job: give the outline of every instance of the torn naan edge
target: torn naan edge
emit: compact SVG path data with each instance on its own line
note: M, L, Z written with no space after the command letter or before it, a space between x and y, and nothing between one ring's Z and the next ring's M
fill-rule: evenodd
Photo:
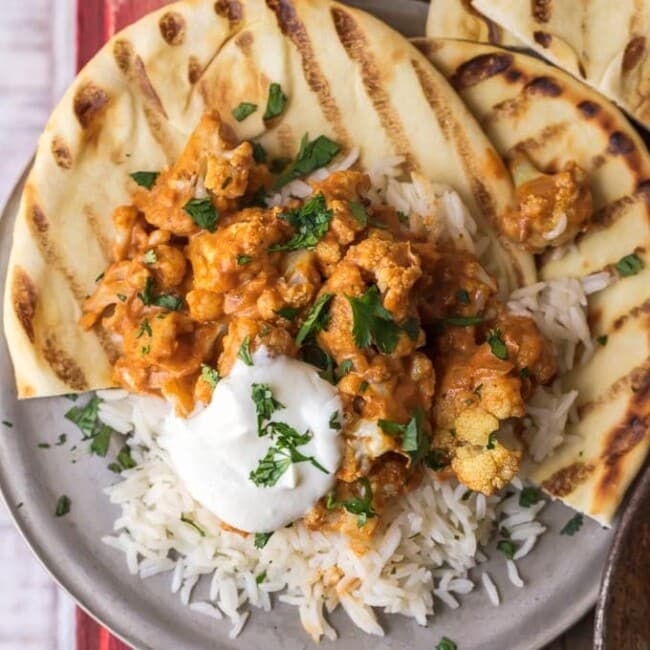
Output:
M473 0L473 7L549 60L597 89L615 101L629 113L646 126L650 126L650 41L650 0L618 0L614 3L609 0L535 0L516 2L509 0Z
M304 134L325 135L340 143L345 153L358 148L362 168L397 155L404 157L406 168L454 187L468 205L507 271L511 287L536 279L533 258L496 235L495 221L514 204L514 191L507 170L469 111L445 80L407 40L371 16L327 0L196 0L166 6L116 35L84 68L54 111L42 135L16 221L5 294L5 328L20 397L44 396L112 386L111 363L116 353L115 343L102 329L86 332L79 325L82 303L109 262L114 232L110 215L116 207L127 202L134 185L129 173L161 170L174 161L205 110L217 110L236 139L259 139L271 157L295 157ZM230 113L242 100L265 106L271 82L279 83L289 100L282 117L265 124L260 110L240 124Z
M607 334L607 346L598 346L590 362L580 365L564 378L565 389L578 389L579 424L569 426L567 433L580 436L534 469L532 476L549 494L604 523L608 523L647 454L650 442L650 157L645 146L627 120L612 103L567 74L535 58L493 46L443 39L417 42L419 48L454 85L505 160L523 152L541 171L554 172L573 160L588 173L594 208L594 223L559 260L548 256L539 260L541 279L580 277L609 269L624 256L635 251L645 262L645 268L635 276L621 278L606 289L590 297L588 317L594 339Z
M455 38L510 47L524 47L523 43L510 33L472 7L471 0L431 0L430 2L426 27L426 35L430 38Z

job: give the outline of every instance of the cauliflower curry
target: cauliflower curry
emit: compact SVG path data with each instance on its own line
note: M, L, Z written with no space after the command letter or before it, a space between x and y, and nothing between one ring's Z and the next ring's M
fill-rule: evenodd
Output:
M134 173L132 204L116 208L113 217L116 233L113 260L85 305L82 323L88 329L100 323L121 340L121 354L114 365L114 381L131 392L159 394L173 402L178 413L188 415L197 403L209 403L215 383L230 370L235 360L264 345L272 354L304 359L337 387L343 403L345 452L334 492L317 504L304 519L309 526L343 531L360 544L370 538L389 502L417 484L424 466L447 476L455 474L469 489L491 494L508 484L519 470L523 447L517 436L517 421L525 415L525 401L537 385L549 383L556 371L553 351L532 320L509 314L496 297L497 285L472 254L440 246L410 231L408 217L386 204L370 204L370 177L356 170L338 171L311 185L312 193L307 199L290 198L281 206L268 208L265 200L284 184L330 162L340 149L328 138L305 139L296 162L280 164L268 161L261 145L244 142L236 146L223 137L217 116L205 115L178 161L168 171ZM514 423L510 437L500 431L505 421Z

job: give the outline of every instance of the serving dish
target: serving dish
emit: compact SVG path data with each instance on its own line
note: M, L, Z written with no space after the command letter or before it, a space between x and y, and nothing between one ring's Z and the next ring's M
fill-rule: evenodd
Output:
M0 401L3 418L14 426L5 426L0 444L0 467L3 493L21 531L56 579L87 609L124 640L139 648L213 647L215 637L222 648L307 647L308 643L295 618L279 605L266 616L252 618L239 641L228 641L226 630L212 622L178 607L177 598L168 592L168 577L154 578L144 583L127 575L117 554L100 543L101 536L109 533L115 515L100 489L114 479L102 461L69 448L75 443L43 450L37 444L54 441L64 430L72 442L74 434L61 417L69 405L62 399L16 402L9 360L3 343L3 385ZM595 599L598 577L593 566L600 566L611 535L592 522L586 522L578 536L570 538L556 535L572 514L565 507L552 505L540 517L550 530L534 553L522 563L522 574L529 586L521 592L506 582L502 558L496 557L486 566L497 579L503 601L500 609L494 609L480 589L466 598L462 610L452 611L441 606L434 622L427 628L419 628L404 620L383 621L389 634L381 641L356 634L336 615L333 622L341 634L340 648L407 648L430 647L444 635L454 639L460 647L480 647L487 642L496 647L519 648L541 647L583 614ZM425 7L416 2L387 3L358 3L401 29L406 35L416 35L424 24ZM21 189L20 185L10 200L2 220L2 260L6 262L12 223ZM58 495L69 494L75 504L69 518L57 519L52 515Z

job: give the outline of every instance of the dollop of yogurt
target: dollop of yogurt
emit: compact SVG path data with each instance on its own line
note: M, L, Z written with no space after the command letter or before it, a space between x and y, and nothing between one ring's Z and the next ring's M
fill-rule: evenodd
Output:
M307 513L319 499L332 489L342 454L342 440L336 422L342 422L342 406L336 388L321 378L312 365L283 356L271 357L263 347L253 356L253 365L249 366L238 360L227 377L221 380L215 387L210 404L188 418L181 418L172 413L166 419L160 442L169 454L172 465L193 497L227 524L246 532L271 532L292 522ZM259 437L255 404L251 395L253 384L267 384L274 396L284 407L274 412L270 420L287 423L300 433L311 432L312 436L308 443L298 448L301 454L314 457L327 473L308 462L292 463L273 487L256 486L249 477L274 441L268 436Z

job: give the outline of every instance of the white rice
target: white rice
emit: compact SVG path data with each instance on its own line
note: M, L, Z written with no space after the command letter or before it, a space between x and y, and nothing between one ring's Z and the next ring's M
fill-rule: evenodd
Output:
M495 606L500 606L500 598L496 586L491 577L487 572L483 572L481 575L482 584L486 592L491 603Z

